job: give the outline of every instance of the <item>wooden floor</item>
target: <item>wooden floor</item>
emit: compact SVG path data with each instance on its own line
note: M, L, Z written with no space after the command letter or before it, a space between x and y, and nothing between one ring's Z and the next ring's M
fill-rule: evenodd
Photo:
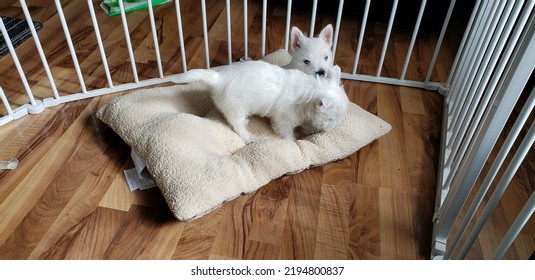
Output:
M277 179L253 193L244 195L199 219L189 222L180 222L174 219L158 189L129 192L122 170L133 167L129 148L113 131L93 116L98 108L119 94L68 103L47 109L41 114L28 116L0 127L0 161L15 157L21 162L16 170L0 172L0 259L429 259L443 97L436 93L418 89L344 80L344 86L352 102L392 124L392 131L345 159ZM46 0L28 1L33 18L45 24L39 34L61 95L81 91L54 7ZM88 90L107 86L85 1L62 1ZM119 84L133 81L119 17L108 18L94 1L114 83ZM164 71L165 75L180 73L182 69L173 4L155 8ZM138 71L141 79L154 78L157 74L148 17L142 10L128 15ZM205 67L199 1L181 1L188 68ZM226 38L224 1L207 1L212 66L228 63ZM31 40L16 49L35 95L40 99L52 96ZM375 74L386 27L384 23L372 21L364 45L358 73ZM358 18L343 17L336 62L345 71L351 70L359 28ZM427 50L436 43L436 33L421 31L406 78L424 80L432 53ZM396 77L400 75L411 34L399 29L394 32L382 72L384 76ZM8 55L0 60L0 83L15 105L29 102ZM284 47L283 33L286 6L281 4L269 9L268 16L268 52ZM461 33L452 27L433 73L433 80L445 82ZM260 58L261 2L249 0L249 57ZM240 1L232 1L233 47L233 61L243 57L243 9ZM291 23L307 31L310 10L297 8ZM336 13L325 7L326 14L318 17L317 30L334 20ZM22 17L18 3L0 10L2 15Z

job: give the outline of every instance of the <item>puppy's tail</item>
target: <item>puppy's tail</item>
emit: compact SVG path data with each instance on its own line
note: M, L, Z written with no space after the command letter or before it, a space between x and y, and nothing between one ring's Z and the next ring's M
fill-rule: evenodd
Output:
M216 83L219 79L219 73L213 70L203 69L194 69L180 75L173 79L173 82L178 83L188 83L197 81L201 81L207 83L208 85L212 85Z

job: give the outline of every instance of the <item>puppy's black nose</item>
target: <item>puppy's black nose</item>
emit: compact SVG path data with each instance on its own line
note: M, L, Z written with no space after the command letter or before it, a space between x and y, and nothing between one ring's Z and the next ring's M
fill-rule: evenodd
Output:
M315 73L315 74L323 77L324 75L325 77L325 70L321 69L316 72Z

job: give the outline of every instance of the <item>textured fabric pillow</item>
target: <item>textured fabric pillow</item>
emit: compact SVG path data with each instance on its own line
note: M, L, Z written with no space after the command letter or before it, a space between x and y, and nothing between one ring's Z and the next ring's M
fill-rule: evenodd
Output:
M209 88L199 83L146 89L116 98L99 109L96 116L112 128L144 160L150 173L157 184L175 217L180 220L191 220L201 216L244 193L252 192L281 176L347 157L372 141L390 131L391 126L376 116L351 103L348 114L334 130L328 132L314 134L295 141L284 140L277 137L273 131L267 119L252 117L249 123L249 129L263 140L248 145L228 126L224 118L211 101ZM287 52L275 52L265 60L281 65L288 61Z

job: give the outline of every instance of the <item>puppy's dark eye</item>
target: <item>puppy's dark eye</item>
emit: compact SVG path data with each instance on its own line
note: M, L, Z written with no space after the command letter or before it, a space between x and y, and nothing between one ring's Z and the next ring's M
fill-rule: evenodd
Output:
M302 61L307 65L311 63L309 62L311 61L307 60Z
M324 60L325 59L326 62L329 58L328 56L325 56Z

